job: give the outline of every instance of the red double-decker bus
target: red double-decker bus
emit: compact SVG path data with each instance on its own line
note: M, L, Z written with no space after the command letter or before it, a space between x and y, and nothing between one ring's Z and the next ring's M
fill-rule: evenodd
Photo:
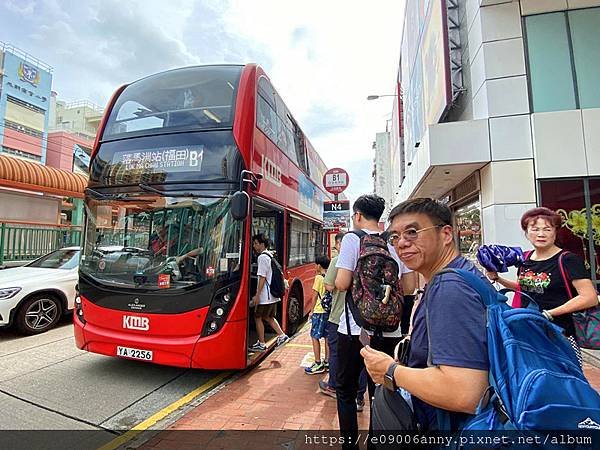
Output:
M326 238L321 224L322 203L329 198L319 185L326 168L260 67L252 64L187 67L156 74L117 89L104 115L93 150L86 199L86 221L75 316L75 339L78 347L91 352L175 366L212 369L244 368L260 357L261 353L248 353L248 345L256 341L256 330L249 302L256 289L256 258L252 252L251 236L259 232L266 233L289 281L289 288L278 308L278 318L287 334L293 333L309 311L315 256L326 253Z

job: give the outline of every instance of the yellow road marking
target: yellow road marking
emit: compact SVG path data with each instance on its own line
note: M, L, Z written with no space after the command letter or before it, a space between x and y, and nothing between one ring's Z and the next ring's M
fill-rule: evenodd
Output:
M300 344L292 343L288 343L284 345L290 347L304 348L308 348L312 349L312 345L310 344Z
M135 426L130 430L101 447L99 450L113 450L136 437L137 435L146 430L175 411L193 400L228 377L232 372L228 371L217 376L161 410L142 422Z

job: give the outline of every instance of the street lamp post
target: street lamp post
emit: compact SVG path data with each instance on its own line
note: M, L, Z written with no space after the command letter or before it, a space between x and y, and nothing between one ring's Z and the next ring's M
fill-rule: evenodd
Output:
M367 100L375 100L380 98L381 97L388 97L390 96L395 97L399 96L396 94L386 94L382 95L371 95L367 96Z

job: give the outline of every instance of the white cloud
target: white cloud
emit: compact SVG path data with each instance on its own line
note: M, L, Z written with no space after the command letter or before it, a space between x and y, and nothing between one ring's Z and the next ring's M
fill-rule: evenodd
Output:
M392 97L372 102L366 102L366 95L393 93L398 64L404 1L382 0L365 5L349 1L233 0L148 0L144 1L98 0L83 2L76 0L46 0L38 2L18 3L13 0L0 3L0 13L7 25L0 33L0 39L11 43L54 66L53 86L64 100L89 99L103 106L118 85L169 68L193 64L257 62L263 66L284 100L327 165L347 168L351 175L350 191L355 195L373 190L371 176L373 153L371 145L377 131L385 130L385 117L392 109Z

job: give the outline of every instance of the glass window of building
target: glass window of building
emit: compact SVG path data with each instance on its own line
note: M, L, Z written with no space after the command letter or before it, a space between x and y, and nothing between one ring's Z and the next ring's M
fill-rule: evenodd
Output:
M564 13L553 13L526 17L526 30L530 80L533 111L538 112L576 109L576 103L573 74L571 64L566 18Z
M588 8L576 10L529 16L524 19L525 27L532 111L537 112L553 111L600 107L600 84L596 83L600 76L600 26L600 8Z
M600 8L592 8L573 11L568 13L573 49L573 58L576 70L577 86L581 108L593 108L600 107L600 83L598 83L600 76Z

